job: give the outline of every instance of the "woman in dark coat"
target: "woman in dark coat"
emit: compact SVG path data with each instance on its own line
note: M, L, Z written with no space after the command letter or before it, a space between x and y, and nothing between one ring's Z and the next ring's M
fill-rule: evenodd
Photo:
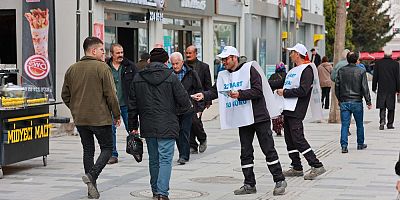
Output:
M268 81L271 88L274 92L274 90L283 88L284 82L285 82L286 74L287 74L285 65L282 62L276 65L275 73L271 75ZM283 125L283 116L281 115L276 118L272 119L273 127L274 132L276 132L278 136L282 136L281 129L282 131Z

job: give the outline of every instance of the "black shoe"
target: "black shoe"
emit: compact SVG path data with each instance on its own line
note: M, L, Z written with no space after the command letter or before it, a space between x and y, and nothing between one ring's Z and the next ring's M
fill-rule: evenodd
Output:
M275 196L279 195L283 195L285 192L285 190L287 186L287 182L284 180L282 181L276 182L275 187L273 191L273 195Z
M187 161L188 163L188 160L181 158L180 158L176 161L181 165L184 165Z
M391 126L387 126L387 129L394 129L394 126L392 124Z
M194 148L190 148L190 154L198 154L198 150Z
M158 200L169 200L168 196L160 195L158 196Z
M384 130L384 125L380 125L379 128L379 130Z
M367 148L367 144L360 144L362 145L357 145L357 150L362 150Z
M152 199L157 200L159 195L154 193L153 194Z
M207 140L202 141L204 142L200 142L199 148L199 152L202 153L207 149Z
M342 153L348 153L348 148L346 147L342 147Z

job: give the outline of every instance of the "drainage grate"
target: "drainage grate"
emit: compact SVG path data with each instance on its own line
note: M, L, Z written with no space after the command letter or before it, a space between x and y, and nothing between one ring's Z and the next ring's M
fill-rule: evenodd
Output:
M239 179L229 176L217 176L215 177L204 177L194 178L190 179L191 181L199 183L208 183L229 184L235 184L240 183L244 180Z
M202 192L190 190L181 190L177 189L179 190L172 190L168 191L170 192L169 198L172 199L189 199L202 197L210 195L209 194L205 192ZM151 190L142 190L140 191L136 191L130 192L130 195L135 197L142 198L152 198L152 194Z

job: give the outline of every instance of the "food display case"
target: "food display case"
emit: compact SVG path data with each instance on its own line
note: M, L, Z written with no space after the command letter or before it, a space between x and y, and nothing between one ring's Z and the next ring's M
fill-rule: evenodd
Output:
M49 112L49 106L57 103L50 101L45 93L35 92L26 92L24 88L10 83L4 84L4 81L0 88L0 128L1 132L0 143L0 178L3 178L3 172L1 167L7 165L26 160L38 157L43 157L43 165L47 166L47 156L49 153L49 140L51 124L49 122L50 113ZM4 72L0 72L0 79L4 78L1 73L8 73L3 71Z

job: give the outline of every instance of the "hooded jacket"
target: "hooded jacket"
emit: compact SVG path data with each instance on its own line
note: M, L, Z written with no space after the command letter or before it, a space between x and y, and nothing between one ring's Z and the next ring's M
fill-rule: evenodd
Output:
M189 97L185 89L171 69L166 68L163 63L153 62L135 76L130 88L129 96L128 125L130 131L137 130L139 126L138 121L138 115L140 118L140 131L141 137L148 138L152 137L157 138L178 138L179 132L179 124L177 114L178 107L181 112L187 112L191 107Z

